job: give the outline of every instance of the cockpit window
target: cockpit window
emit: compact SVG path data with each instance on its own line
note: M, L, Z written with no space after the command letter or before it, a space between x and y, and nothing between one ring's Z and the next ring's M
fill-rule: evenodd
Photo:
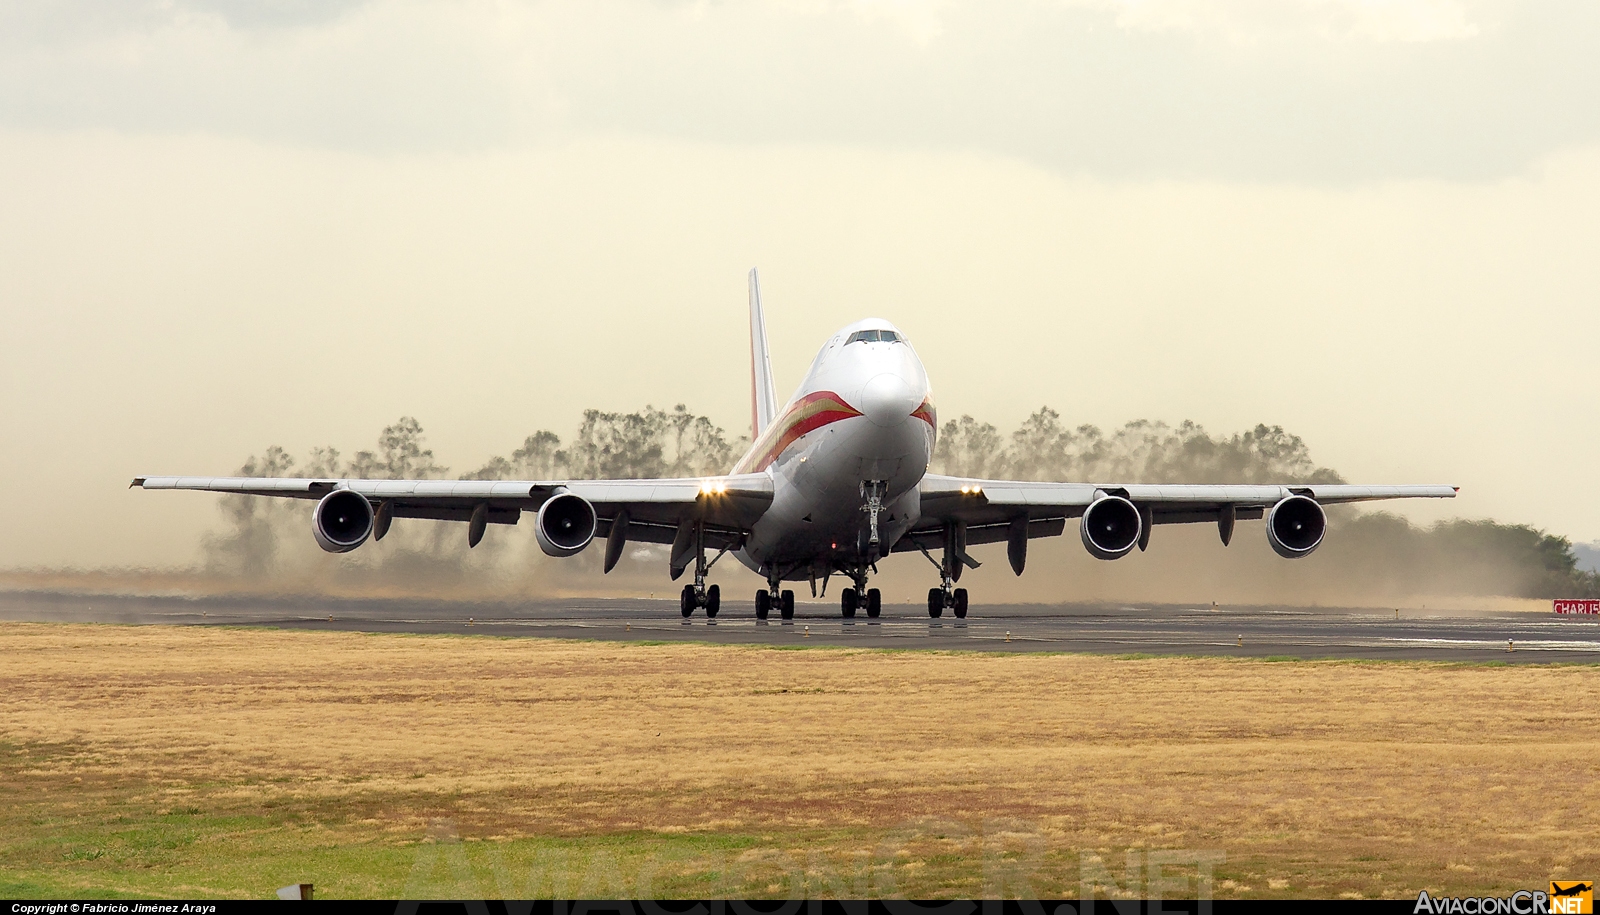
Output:
M845 343L864 342L901 342L896 332L889 330L863 330L852 334Z

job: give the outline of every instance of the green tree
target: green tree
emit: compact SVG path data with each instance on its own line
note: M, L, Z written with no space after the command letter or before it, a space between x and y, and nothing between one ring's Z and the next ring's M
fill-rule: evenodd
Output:
M208 571L257 579L271 571L278 548L278 529L292 508L280 501L245 495L225 495L219 501L219 508L227 524L223 533L208 533L201 539ZM280 446L269 446L259 458L253 455L240 466L236 475L247 477L281 477L291 475L296 461Z
M1019 479L1039 480L1062 479L1073 474L1079 462L1078 452L1082 446L1077 436L1063 427L1058 412L1048 407L1044 407L1028 417L1012 435L1009 448L991 466ZM1088 426L1080 428L1079 433L1090 432L1097 437L1099 431Z
M364 479L428 479L442 477L448 469L436 463L431 450L423 447L423 428L414 417L405 416L385 428L380 435L377 451L358 451L348 468L349 477Z
M991 478L999 474L999 466L1005 459L1004 446L998 431L993 424L979 422L969 415L962 415L959 419L946 421L937 438L932 464L944 473L960 476Z

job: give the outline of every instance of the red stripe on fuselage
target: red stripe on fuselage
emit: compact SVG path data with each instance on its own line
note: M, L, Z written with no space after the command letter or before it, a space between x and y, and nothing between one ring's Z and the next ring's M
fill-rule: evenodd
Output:
M862 415L835 393L825 391L809 394L793 404L761 437L735 469L735 473L758 472L768 468L788 446L806 434L831 423Z

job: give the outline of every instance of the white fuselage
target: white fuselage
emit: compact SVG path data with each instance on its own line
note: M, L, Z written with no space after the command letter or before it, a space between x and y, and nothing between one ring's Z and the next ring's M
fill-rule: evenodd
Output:
M772 506L754 526L737 556L743 564L769 579L804 580L859 567L882 556L920 517L917 485L927 471L935 440L937 422L925 369L909 343L888 321L869 319L844 328L823 346L797 391L737 465L734 472L770 472L775 483ZM882 498L877 544L869 543L869 524L864 487L881 486Z

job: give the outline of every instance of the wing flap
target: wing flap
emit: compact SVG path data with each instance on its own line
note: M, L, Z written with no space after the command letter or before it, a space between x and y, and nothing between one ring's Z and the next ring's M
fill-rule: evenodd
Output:
M678 525L638 521L630 516L626 534L626 542L671 545L676 541ZM709 524L705 528L705 542L708 549L736 548L743 542L745 531ZM602 539L609 535L614 518L601 518L597 530L597 538Z
M943 548L943 527L923 527L914 529L901 537L890 552L903 552L924 549L932 551ZM965 544L969 546L1005 542L1009 539L1010 525L1009 521L1002 523L970 525L966 528ZM1028 539L1057 536L1064 532L1067 518L1063 517L1031 519L1028 528Z
M477 505L473 504L453 507L430 505L419 505L399 502L392 509L393 517L470 522ZM492 524L515 525L519 522L523 510L519 507L502 507L491 504L486 514L486 522Z
M1152 512L1152 523L1157 525L1166 524L1195 523L1217 523L1222 504L1205 507L1199 507L1189 510L1156 510ZM1240 507L1235 506L1235 521L1260 520L1265 515L1265 508L1261 506Z

